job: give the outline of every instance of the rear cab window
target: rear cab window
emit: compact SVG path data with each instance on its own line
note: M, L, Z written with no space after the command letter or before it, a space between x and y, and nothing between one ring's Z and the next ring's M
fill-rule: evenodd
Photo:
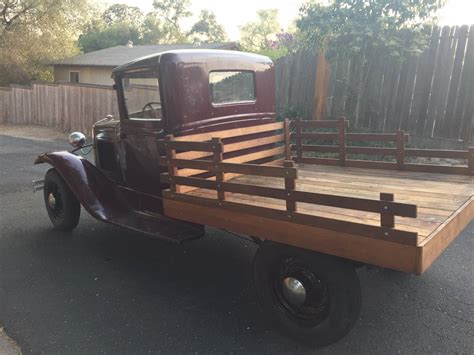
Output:
M209 75L210 92L212 105L217 105L253 102L256 100L255 79L255 73L251 71L212 71Z

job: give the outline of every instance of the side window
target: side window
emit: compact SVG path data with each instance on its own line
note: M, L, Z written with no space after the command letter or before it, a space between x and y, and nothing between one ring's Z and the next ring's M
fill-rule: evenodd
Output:
M157 78L143 77L144 78L136 77L126 77L122 79L122 86L129 120L161 120L162 118L161 106L159 90L159 82Z
M244 102L254 101L256 99L255 88L255 76L254 72L248 71L213 71L215 72L210 72L209 77L211 100L213 104L220 104Z
M72 83L80 83L80 73L77 71L72 71L70 72L69 73L69 81Z

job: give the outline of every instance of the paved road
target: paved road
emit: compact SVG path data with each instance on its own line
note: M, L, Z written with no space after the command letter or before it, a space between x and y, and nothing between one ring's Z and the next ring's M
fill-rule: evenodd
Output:
M250 267L255 248L252 244L229 236L218 230L209 230L205 238L178 246L97 222L84 212L79 226L71 235L52 232L43 204L41 194L31 194L30 181L43 175L46 166L31 166L35 153L65 147L61 142L43 142L0 136L0 322L21 347L25 354L53 353L130 354L164 352L310 352L306 349L274 332L262 318L255 300ZM363 306L359 322L350 334L337 344L315 352L326 354L355 353L474 353L474 226L472 223L430 270L420 277L374 268L359 271L363 295Z

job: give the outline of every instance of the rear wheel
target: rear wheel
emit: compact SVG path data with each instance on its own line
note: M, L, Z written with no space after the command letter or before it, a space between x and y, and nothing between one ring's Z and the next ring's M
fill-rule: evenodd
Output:
M338 258L272 242L265 241L260 246L256 254L254 264L256 288L259 299L267 316L285 333L302 342L314 346L324 346L336 342L347 334L356 322L360 311L361 297L359 280L353 266L350 262Z
M44 197L46 209L49 217L55 229L63 231L71 231L77 226L80 216L80 204L77 199L59 174L55 169L50 169L46 174L44 184Z

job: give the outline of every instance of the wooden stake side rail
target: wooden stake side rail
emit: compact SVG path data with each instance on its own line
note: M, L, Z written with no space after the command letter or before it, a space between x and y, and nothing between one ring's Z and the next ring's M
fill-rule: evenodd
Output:
M167 156L160 158L160 165L168 166L168 174L163 174L161 180L170 184L170 190L163 193L165 198L195 203L199 202L207 206L213 206L243 213L252 213L258 216L287 221L294 223L403 244L416 246L418 241L417 233L394 229L394 216L417 218L417 209L416 205L393 202L393 194L381 194L380 200L376 200L300 191L296 189L297 170L292 160L285 160L282 166L266 166L258 164L239 163L227 162L223 160L222 153L227 151L226 146L217 138L210 136L221 133L214 133L199 134L202 139L211 139L210 143L196 140L186 142L182 136L178 142L171 137L157 143L167 150ZM376 213L380 214L380 226L375 226L298 213L298 203L314 204ZM248 204L226 201L226 193L236 193L285 200L286 204L285 210L273 208L256 207ZM283 178L285 188L265 187L224 181L227 173ZM186 159L176 159L178 149L184 149L212 153L212 160ZM187 195L182 190L184 186L217 191L216 200ZM187 169L194 169L198 171L207 171L215 174L215 180L196 176L192 177L180 175ZM238 134L244 136L254 131L255 126L241 129L226 131L226 137L230 137L229 131L233 134ZM288 144L283 147L266 149L271 154L288 154ZM290 127L287 122L279 124L272 124L271 130L280 129ZM267 129L270 125L264 128L259 126L260 131ZM228 160L239 161L238 157ZM196 156L187 151L190 156ZM263 157L267 154L260 152Z
M295 141L290 146L290 150L297 153L293 159L298 163L336 165L351 167L397 170L403 170L415 172L424 172L467 175L474 175L474 147L467 150L411 149L404 147L410 136L401 131L394 133L377 133L373 134L359 133L347 133L348 121L342 118L338 120L315 121L293 120L288 125L293 131L289 136ZM467 161L464 166L457 166L411 163L406 162L406 157L448 158ZM358 154L388 156L395 157L394 162L371 160L358 160L348 159L347 154ZM368 147L350 146L351 142L385 142L393 143L394 147ZM337 158L306 157L303 152L313 152L339 154ZM305 140L331 141L336 144L304 144ZM319 129L317 128L331 129L335 132L308 132L307 129Z

